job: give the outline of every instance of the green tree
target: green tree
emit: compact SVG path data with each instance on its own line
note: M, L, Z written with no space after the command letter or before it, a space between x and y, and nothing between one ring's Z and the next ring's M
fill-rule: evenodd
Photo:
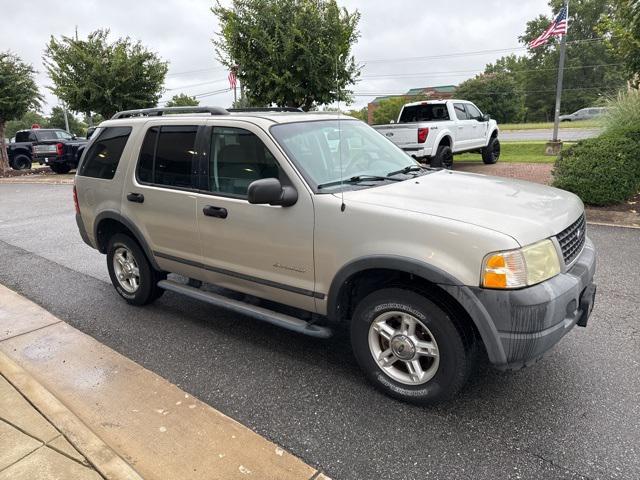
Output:
M364 122L368 122L368 108L366 107L361 108L363 109L356 110L352 110L345 112L345 114L353 117Z
M510 73L497 71L493 73L484 73L463 82L456 88L455 97L471 101L477 105L483 113L488 113L500 123L516 123L522 121L524 112L523 96L517 82Z
M602 31L601 19L612 14L612 0L573 0L570 9L562 101L562 112L571 112L590 105L603 103L605 97L609 96L625 85L626 75L621 65L622 61L620 53L608 42L603 40L613 32L609 29ZM556 82L559 53L559 39L553 36L547 44L528 51L522 78L522 89L525 94L525 104L527 121L552 120L554 115ZM525 34L519 38L525 45L541 34L552 21L551 17L541 15L527 23ZM563 5L563 0L549 0L549 6L555 15Z
M196 98L183 93L174 95L166 104L167 107L190 106L198 106L199 102Z
M6 122L5 133L6 138L13 138L19 130L30 129L34 125L38 125L43 126L47 124L47 119L39 113L34 111L29 111L20 117L20 118Z
M108 43L109 30L96 30L88 35L87 40L63 36L59 39L51 37L44 54L44 64L54 86L49 88L56 96L66 103L71 110L84 113L97 112L107 119L120 110L151 107L157 104L162 92L162 88L167 70L167 62L163 61L154 53L148 50L139 42L134 43L130 38L121 38L112 43Z
M64 129L66 128L63 108L59 106L54 106L50 115L47 119L45 124L47 128L57 128ZM81 136L85 134L87 125L82 122L70 112L67 112L69 127L69 132Z
M636 88L640 86L640 2L633 0L616 0L614 4L612 15L606 15L601 18L600 29L610 46L619 52L625 64L626 73L628 78ZM610 36L605 34L611 32Z
M404 104L409 102L416 101L417 99L404 96L399 96L395 97L391 97L380 101L377 107L373 112L373 124L382 124L389 123L392 121L396 122L400 112Z
M40 107L41 96L34 78L35 71L31 65L25 63L18 57L8 52L0 52L0 174L4 173L9 170L9 166L5 140L5 129L7 121L18 119L22 117L31 109L36 109Z
M211 10L219 19L221 31L213 42L220 61L229 68L235 68L239 79L251 104L300 107L307 111L316 105L341 101L349 103L351 96L350 86L355 84L360 71L350 50L359 36L357 26L361 15L357 10L352 13L338 6L335 0L233 0L231 8L226 8L219 3Z

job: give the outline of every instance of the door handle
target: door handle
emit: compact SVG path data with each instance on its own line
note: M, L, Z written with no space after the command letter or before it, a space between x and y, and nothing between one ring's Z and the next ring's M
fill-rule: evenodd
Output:
M203 212L205 216L207 216L225 219L228 215L228 212L226 208L211 206L212 205L208 205L203 208Z
M134 192L127 194L127 200L132 202L139 203L143 203L144 201L144 195L139 193L132 193Z

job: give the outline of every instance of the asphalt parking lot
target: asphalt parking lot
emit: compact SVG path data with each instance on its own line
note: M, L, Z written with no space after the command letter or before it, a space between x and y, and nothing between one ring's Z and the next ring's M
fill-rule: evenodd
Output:
M75 327L162 376L326 472L332 479L507 479L640 479L640 230L593 226L587 230L598 250L598 297L588 328L574 330L536 366L517 372L502 373L482 364L460 397L448 404L429 409L410 406L380 395L365 382L353 360L347 337L339 334L328 342L311 339L169 293L152 306L137 308L126 305L110 286L104 257L83 244L76 230L70 185L0 184L0 282L36 302Z

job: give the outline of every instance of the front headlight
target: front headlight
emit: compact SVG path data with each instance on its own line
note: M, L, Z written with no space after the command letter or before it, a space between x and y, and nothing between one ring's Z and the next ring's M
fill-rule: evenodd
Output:
M560 273L560 262L556 249L551 240L548 239L519 249L492 253L486 256L483 262L481 285L486 288L507 289L520 288L537 284Z

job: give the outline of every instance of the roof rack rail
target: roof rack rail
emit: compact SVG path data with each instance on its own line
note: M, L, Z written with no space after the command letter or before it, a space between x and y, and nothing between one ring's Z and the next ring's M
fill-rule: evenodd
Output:
M302 109L293 107L249 107L245 108L231 108L226 110L229 112L235 113L264 112L287 112L304 113Z
M221 107L193 106L182 106L180 107L171 107L139 109L129 110L119 112L112 116L111 119L129 118L139 116L162 116L168 113L209 113L212 115L228 115L229 111Z

